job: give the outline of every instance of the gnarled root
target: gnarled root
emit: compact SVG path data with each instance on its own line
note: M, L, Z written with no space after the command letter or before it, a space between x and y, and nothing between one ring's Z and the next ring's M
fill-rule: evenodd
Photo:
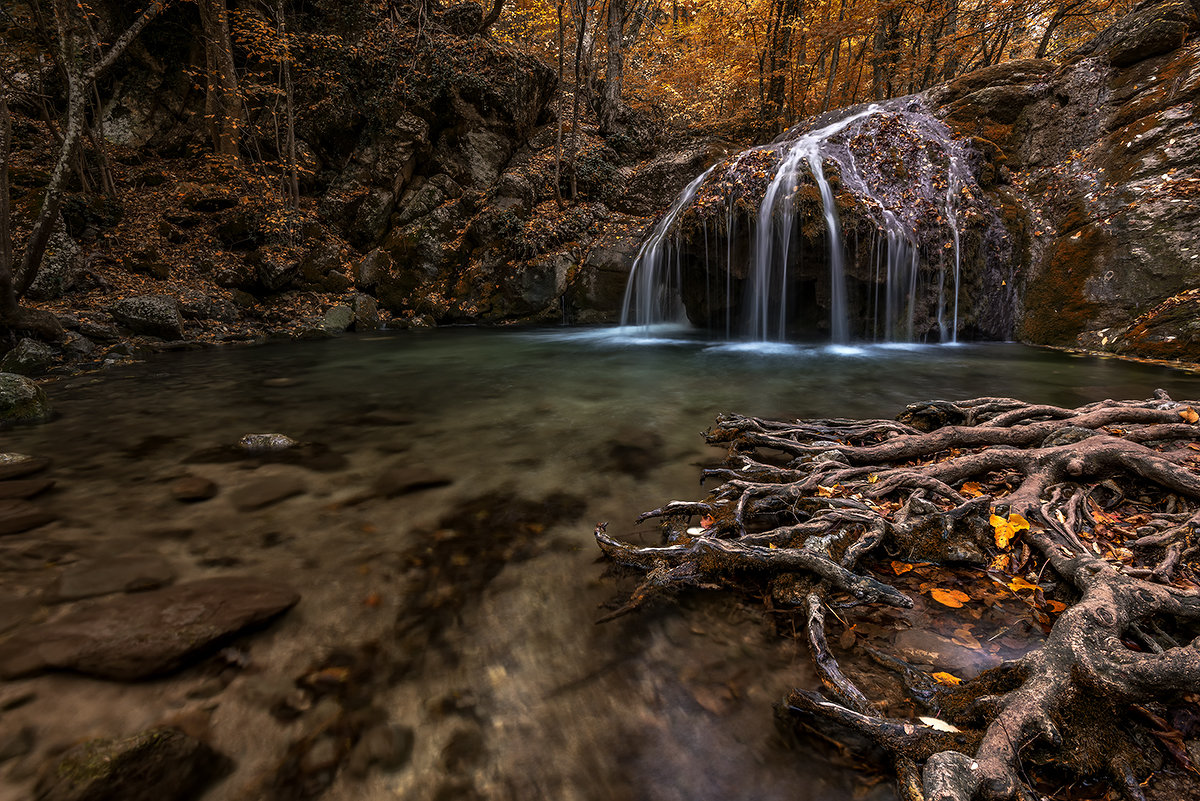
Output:
M913 404L896 421L831 419L781 422L723 414L705 438L730 450L725 466L704 473L725 482L696 503L674 502L639 517L662 521L665 543L654 548L624 545L597 528L597 543L613 561L647 572L645 581L617 614L632 610L653 595L686 587L751 589L784 584L801 590L775 595L803 608L810 651L828 698L812 691L794 690L780 710L803 726L827 734L832 729L869 742L892 758L903 798L943 801L1031 799L1030 769L1051 761L1062 775L1105 779L1128 798L1142 798L1139 781L1153 770L1155 753L1145 729L1129 713L1136 705L1165 704L1200 689L1200 605L1195 570L1200 548L1200 403L1173 401L1161 391L1148 401L1106 401L1072 409L997 398ZM884 717L843 671L827 646L824 630L825 609L869 604L912 605L907 596L863 569L864 557L881 550L905 560L986 566L1033 587L1044 574L1072 587L1078 598L1060 611L1043 646L1020 660L955 686L941 686L893 658L915 699L927 702L948 726Z

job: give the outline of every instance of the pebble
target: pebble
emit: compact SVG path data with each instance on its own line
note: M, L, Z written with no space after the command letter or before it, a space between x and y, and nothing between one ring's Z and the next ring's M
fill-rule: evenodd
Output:
M257 510L305 492L305 485L300 479L285 475L277 475L262 478L238 488L231 493L230 498L235 508L244 512Z
M211 499L218 493L218 487L213 481L199 476L188 475L179 479L172 484L170 490L173 497L180 502L196 502Z
M285 434L277 433L253 433L242 436L237 445L247 453L254 454L277 452L297 447L300 443Z

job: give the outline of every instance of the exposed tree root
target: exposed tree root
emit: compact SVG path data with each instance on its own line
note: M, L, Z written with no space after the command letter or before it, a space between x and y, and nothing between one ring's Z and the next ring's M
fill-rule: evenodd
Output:
M892 759L902 798L955 801L1039 798L1030 776L1049 763L1060 777L1105 779L1128 799L1144 798L1140 784L1161 760L1143 721L1188 693L1200 694L1200 599L1195 570L1200 548L1200 403L1172 401L1161 389L1151 401L1105 401L1071 410L999 397L911 405L896 421L832 419L780 422L723 414L705 439L729 448L727 464L702 476L725 481L701 502L673 501L638 518L662 521L665 543L641 548L616 541L598 526L596 540L607 557L645 572L645 581L610 618L633 610L654 596L684 587L770 589L773 602L798 606L807 622L806 639L827 695L796 689L780 707L780 714L821 734L871 743ZM914 698L951 725L946 730L917 721L885 717L840 668L825 639L825 609L870 604L912 606L908 596L870 574L864 558L878 551L900 560L975 565L1034 585L1044 577L1071 585L1078 597L1058 614L1041 649L956 686L941 686L920 671L880 653L879 660L894 667Z

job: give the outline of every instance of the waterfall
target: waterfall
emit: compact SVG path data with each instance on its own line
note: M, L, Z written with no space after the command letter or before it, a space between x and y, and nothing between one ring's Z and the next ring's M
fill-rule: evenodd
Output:
M963 146L912 97L864 107L830 123L805 132L789 131L773 144L754 147L705 171L687 186L652 230L635 259L622 308L622 324L639 325L683 320L687 314L725 332L726 339L785 340L792 325L826 326L831 340L839 344L861 336L887 341L913 340L929 331L942 342L957 342L962 261L961 212L977 188ZM825 259L796 247L816 234L798 235L806 218L823 221ZM846 194L853 199L857 216L850 244L845 239L836 201ZM876 229L871 258L848 260L861 240L863 218ZM814 186L820 203L820 218L815 215L815 197L803 195L805 186ZM736 244L741 233L746 247Z

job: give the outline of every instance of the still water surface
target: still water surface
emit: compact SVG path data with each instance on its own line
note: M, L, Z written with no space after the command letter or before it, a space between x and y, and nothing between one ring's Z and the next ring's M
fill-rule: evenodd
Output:
M338 775L324 799L725 799L839 799L853 796L855 777L782 740L773 730L771 705L793 686L815 686L805 652L753 609L732 600L699 595L599 626L592 623L631 582L606 575L590 536L595 522L608 520L611 534L654 538L630 525L636 514L671 499L698 498L698 469L720 457L698 436L720 411L766 416L893 416L914 400L999 395L1070 406L1110 397L1146 398L1161 386L1178 399L1200 396L1196 374L1009 345L814 347L787 345L713 345L675 330L572 329L508 332L461 329L157 356L146 362L48 385L60 416L48 425L3 432L3 449L53 456L60 521L33 536L65 542L63 561L152 551L169 560L181 580L221 574L252 574L289 580L305 594L302 603L271 630L247 640L249 665L208 697L196 691L213 673L205 664L166 680L129 687L67 675L32 680L39 698L16 713L40 728L39 746L47 749L86 736L133 732L179 714L205 715L213 744L238 760L237 770L205 798L250 799L266 784L288 745L311 731L319 709L285 722L269 714L281 694L329 653L375 643L399 666L372 684L373 703L416 732L412 762L401 771L373 771L365 781ZM319 445L295 463L248 462L221 455L245 433L271 431ZM306 492L256 511L239 511L229 501L233 490L267 476L299 477ZM170 498L169 483L186 474L206 476L222 489L212 501L186 506ZM439 475L448 485L389 497L378 476L408 469ZM0 798L19 798L29 784L13 780ZM891 798L885 784L860 797Z

